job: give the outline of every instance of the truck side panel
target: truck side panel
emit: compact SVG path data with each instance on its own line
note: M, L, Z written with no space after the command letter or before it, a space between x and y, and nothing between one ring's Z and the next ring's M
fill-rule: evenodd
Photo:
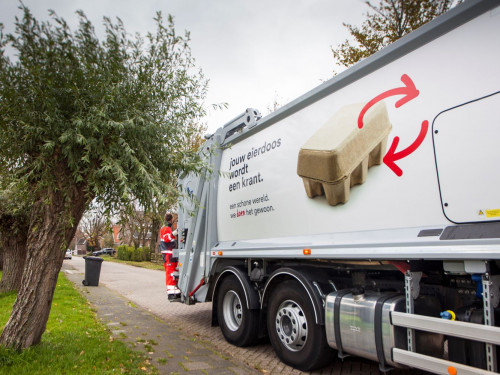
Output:
M497 66L500 56L500 48L497 38L500 33L500 11L494 10L476 18L343 88L226 149L223 153L217 200L217 224L219 241L226 241L334 233L401 228L444 226L451 224L442 211L450 210L441 199L432 138L432 123L443 111L500 91L500 77ZM395 153L407 151L408 155L394 162L402 172L400 176L385 163L371 167L363 184L351 187L349 201L332 207L328 204L324 196L309 198L305 193L302 180L297 174L297 157L303 143L344 106L356 103L366 103L380 97L386 102L392 129L389 135L387 149L399 139ZM482 110L487 113L482 119L473 114L459 116L457 127L463 129L474 129L475 138L460 136L464 157L460 160L438 160L440 174L450 173L455 175L447 179L458 185L473 172L476 185L475 195L483 197L479 203L465 204L457 216L461 222L499 221L500 200L498 194L491 194L492 186L498 186L498 174L492 173L500 160L499 152L485 146L490 152L481 152L477 145L499 136L498 126L492 126L494 134L484 129L485 122L499 118L500 108L495 102L500 95L496 95ZM404 76L409 78L419 92L417 96L398 108L394 106L405 94ZM436 152L442 154L446 148L437 143ZM454 168L453 163L460 163L460 167ZM392 96L390 90L396 91Z

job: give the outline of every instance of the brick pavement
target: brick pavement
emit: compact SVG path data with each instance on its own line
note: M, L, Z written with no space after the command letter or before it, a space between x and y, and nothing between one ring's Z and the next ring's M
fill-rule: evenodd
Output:
M168 327L173 327L178 330L181 340L190 337L196 339L198 344L210 343L208 350L214 349L224 357L244 366L241 371L251 371L274 375L296 375L307 374L284 364L277 358L268 342L245 348L236 347L228 343L221 334L219 327L211 327L211 303L201 303L190 306L179 303L172 303L167 300L164 281L164 272L156 271L109 262L103 262L101 271L100 288L88 287L83 289L94 293L100 289L113 291L129 300L142 309L158 317L164 326L157 326L157 333ZM374 362L357 358L348 357L343 362L333 357L331 366L309 373L311 375L381 375L378 365ZM78 256L64 262L63 269L75 269L68 275L77 285L81 285L84 272L84 260ZM416 370L410 371L397 370L390 373L394 375L404 375L417 374ZM186 367L182 370L196 371L195 369ZM165 346L159 344L159 352ZM235 371L233 367L229 366L229 371ZM182 352L177 354L182 358Z

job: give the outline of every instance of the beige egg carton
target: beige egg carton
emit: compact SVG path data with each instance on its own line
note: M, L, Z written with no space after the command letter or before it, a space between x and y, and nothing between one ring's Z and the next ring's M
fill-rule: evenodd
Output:
M368 110L364 116L362 129L358 128L358 117L365 104L355 104L344 106L301 146L298 158L297 174L303 179L305 190L310 199L324 194L328 203L333 206L348 201L351 187L365 182L370 167L381 164L385 153L388 135L391 128L385 103L379 102Z

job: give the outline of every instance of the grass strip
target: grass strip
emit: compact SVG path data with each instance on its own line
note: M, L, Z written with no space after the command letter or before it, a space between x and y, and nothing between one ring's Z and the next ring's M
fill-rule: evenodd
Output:
M38 345L20 352L0 347L0 374L32 375L81 374L156 374L157 370L151 365L143 353L133 351L126 344L111 337L108 328L100 322L88 302L73 286L63 273L60 273L46 330L42 337L42 342ZM16 298L16 293L0 294L0 332L5 326Z
M106 261L112 261L110 262L120 263L143 268L157 270L164 270L164 265L162 262L158 263L155 263L147 261L138 262L134 261L127 261L118 259L115 257L107 255L102 255L101 258Z

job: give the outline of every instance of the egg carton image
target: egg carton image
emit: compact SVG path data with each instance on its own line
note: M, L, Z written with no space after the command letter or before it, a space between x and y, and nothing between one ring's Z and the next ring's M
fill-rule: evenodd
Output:
M297 174L302 178L307 196L313 198L324 194L329 205L334 206L348 201L351 187L365 182L370 167L381 164L385 153L388 135L392 128L384 102L378 102L368 110L364 116L364 124L362 128L358 127L358 117L364 106L363 103L348 105L343 107L303 144L299 152L297 168Z

